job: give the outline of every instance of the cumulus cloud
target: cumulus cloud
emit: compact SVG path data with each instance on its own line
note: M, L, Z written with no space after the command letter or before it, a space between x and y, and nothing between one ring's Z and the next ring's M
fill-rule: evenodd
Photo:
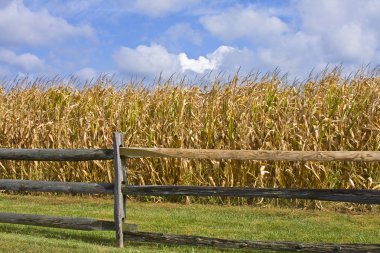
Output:
M248 47L254 61L246 61L253 68L268 70L278 67L284 71L290 72L295 76L305 76L312 69L318 71L329 65L343 64L347 70L351 70L365 64L371 63L375 65L379 63L380 57L380 31L378 27L380 20L380 2L375 0L365 0L361 1L351 0L294 0L282 10L271 11L269 7L265 10L256 6L233 7L217 14L203 16L199 19L204 28L217 38L229 43L241 42L241 39L248 39Z
M120 48L113 56L116 63L120 71L124 73L141 75L145 77L153 77L161 73L166 77L174 73L191 74L202 74L208 71L214 70L221 71L235 71L240 68L242 63L246 65L253 60L253 55L249 50L245 49L242 50L226 46L221 46L211 53L201 56L196 59L189 58L185 53L173 54L168 52L166 48L160 45L152 44L154 45L148 46L140 45L135 49L124 47Z
M379 51L380 33L378 25L380 21L380 5L379 1L367 0L360 1L350 0L338 0L318 1L307 0L303 1L297 1L296 6L301 18L301 29L306 34L320 37L320 44L326 59L331 62L338 61L352 63L367 63L373 60L373 56Z
M215 62L203 56L201 56L197 59L189 59L185 53L181 53L177 56L179 57L180 65L182 71L186 71L186 70L195 72L196 73L202 73L208 70L215 68Z
M30 53L26 53L17 55L17 54L10 50L4 49L0 49L0 62L20 68L25 72L38 71L42 69L43 69L44 65L43 61L41 60L36 56Z
M212 70L217 70L221 66L226 55L230 54L236 50L235 48L225 46L221 46L213 52L205 57L201 56L197 59L189 59L185 53L180 53L178 56L180 63L180 67L182 72L191 71L200 74L204 73L205 71Z
M179 60L177 56L168 52L165 47L158 45L154 44L151 46L140 45L135 49L125 47L121 47L118 51L114 53L113 58L116 64L121 71L136 74L147 76L154 76L162 72L173 74L179 70Z
M153 1L149 0L135 0L131 2L128 1L128 5L125 5L125 7L132 11L144 14L153 17L159 17L164 16L169 13L172 13L180 11L190 7L197 3L201 0L157 0Z
M81 69L74 74L75 76L82 80L85 80L90 81L95 79L98 78L99 75L98 74L94 69L87 67Z
M17 0L0 4L0 33L7 36L0 36L0 45L11 45L18 44L37 45L46 44L53 41L57 41L68 36L83 36L88 37L93 35L93 31L90 26L86 25L75 26L70 24L64 19L52 16L46 9L44 9L37 11L33 11L27 8L21 0Z
M287 24L277 17L267 11L258 9L251 7L244 8L242 7L233 7L226 11L219 14L200 17L201 24L210 32L214 35L226 40L232 40L242 38L249 38L255 40L271 39L273 36L277 36L285 33L288 29Z

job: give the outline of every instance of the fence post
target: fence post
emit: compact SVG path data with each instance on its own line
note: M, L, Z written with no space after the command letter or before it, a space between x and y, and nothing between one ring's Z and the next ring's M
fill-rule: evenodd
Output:
M126 165L126 158L122 157L124 158L121 158L122 177L122 186L125 185L127 185ZM123 222L126 222L126 194L124 193L122 194L123 198L123 210L124 218ZM123 136L122 134L121 137L122 142L121 146L124 147L124 143Z
M113 135L113 141L114 163L114 218L116 234L117 244L120 248L124 247L123 234L123 223L126 216L125 195L122 194L122 184L126 182L125 163L125 159L121 159L120 154L119 148L123 145L123 137L122 133L115 132Z

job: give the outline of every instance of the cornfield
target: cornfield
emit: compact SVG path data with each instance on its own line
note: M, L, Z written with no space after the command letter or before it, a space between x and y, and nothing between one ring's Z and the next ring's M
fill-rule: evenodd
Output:
M125 146L187 148L273 150L380 150L380 85L379 70L359 71L350 77L343 77L340 67L291 86L276 72L264 75L235 76L227 81L215 80L210 84L185 84L184 80L176 82L172 80L160 81L149 87L131 82L126 84L115 83L109 78L100 78L92 84L77 88L64 81L35 80L21 79L3 83L0 89L0 147L17 148L112 148L112 132L119 131L125 133ZM144 159L131 159L127 161L128 179L130 184L162 184L265 187L345 188L380 189L380 168L378 163L336 162L302 162L222 161L148 158ZM113 175L112 162L50 162L0 161L0 178L45 180L111 182Z

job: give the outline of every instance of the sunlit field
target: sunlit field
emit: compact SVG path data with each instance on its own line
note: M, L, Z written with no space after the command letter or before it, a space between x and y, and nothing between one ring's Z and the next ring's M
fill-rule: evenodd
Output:
M65 81L52 82L44 79L4 81L0 89L0 146L12 148L112 148L112 133L117 130L125 133L125 146L184 148L274 150L380 150L380 87L379 68L372 71L361 70L346 78L337 67L333 71L325 72L298 83L288 82L276 72L264 75L233 76L227 80L218 78L208 83L197 82L189 83L185 79L158 81L153 85L145 85L140 82L120 83L108 78L101 78L95 82L78 88ZM130 184L163 184L260 187L346 188L380 189L380 172L378 163L338 162L309 162L221 161L177 159L157 159L131 159L127 161L128 180ZM114 179L112 162L28 162L0 161L0 178L44 180L110 182Z
M127 207L127 221L138 225L139 231L147 231L161 233L189 235L196 235L239 240L282 241L297 241L305 243L355 243L380 244L380 223L378 211L364 213L360 212L340 213L328 211L304 210L289 208L261 208L249 206L227 206L194 204L188 205L173 203L143 203L128 200ZM82 231L31 226L0 223L0 252L94 252L182 252L218 253L247 252L265 253L274 252L266 250L259 251L236 249L225 249L206 247L183 246L151 243L137 243L127 242L124 249L116 248L115 231ZM29 196L0 194L0 207L3 212L24 212L39 214L61 216L88 217L107 220L113 220L113 203L112 198L101 198L81 196Z

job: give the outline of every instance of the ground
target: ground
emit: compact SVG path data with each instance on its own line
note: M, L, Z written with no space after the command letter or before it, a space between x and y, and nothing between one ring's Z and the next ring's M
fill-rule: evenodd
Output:
M309 242L358 243L380 243L380 220L378 211L356 212L345 213L334 211L304 210L300 209L267 207L207 205L193 204L151 203L133 201L129 200L127 206L127 213L128 223L138 224L140 231L144 231L207 236L232 239L257 240L275 240ZM212 248L159 245L144 243L127 243L125 249L115 249L115 237L114 232L106 232L80 231L8 224L0 224L0 252L146 252L204 252L213 253L222 251ZM109 220L113 220L113 202L111 198L102 197L42 195L12 195L0 193L0 208L2 212L32 213L59 216L88 217ZM224 252L248 252L240 250L222 250Z

